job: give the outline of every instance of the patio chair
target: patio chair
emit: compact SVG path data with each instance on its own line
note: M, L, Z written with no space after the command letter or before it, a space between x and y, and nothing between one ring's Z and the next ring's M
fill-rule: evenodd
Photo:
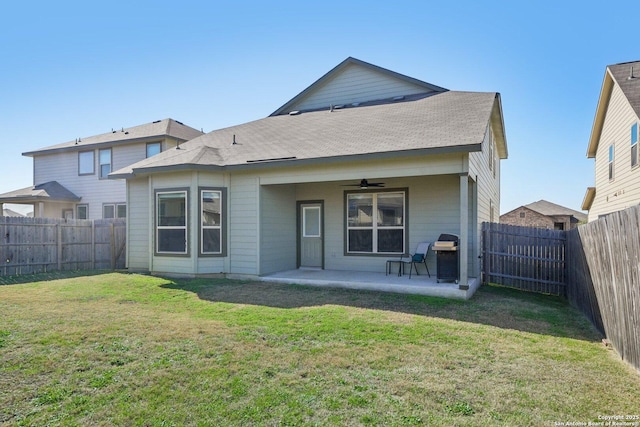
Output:
M411 278L412 272L412 268L413 270L415 267L416 275L419 275L417 267L418 264L424 264L428 275L430 278L430 274L426 260L427 256L431 243L429 242L422 242L418 244L418 245L414 254L410 254L411 259L403 262L410 263L409 278Z

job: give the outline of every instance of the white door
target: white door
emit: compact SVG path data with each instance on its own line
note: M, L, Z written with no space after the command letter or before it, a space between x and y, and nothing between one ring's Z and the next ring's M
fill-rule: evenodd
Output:
M300 205L300 209L299 213L300 217L300 267L304 267L323 268L323 244L322 203L306 203Z

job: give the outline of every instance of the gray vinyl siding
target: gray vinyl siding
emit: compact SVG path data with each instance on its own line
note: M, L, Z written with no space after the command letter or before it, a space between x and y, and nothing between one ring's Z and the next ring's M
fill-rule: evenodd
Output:
M258 209L259 203L258 178L250 175L233 175L230 181L229 194L229 232L231 237L229 243L229 249L230 263L229 272L235 274L244 274L255 275L259 274L258 253L259 244Z
M34 156L34 184L40 184L52 181L56 181L82 199L78 204L88 204L88 219L102 219L102 206L106 203L126 203L126 184L124 180L104 179L99 179L99 149L81 151L94 151L94 173L90 175L78 175L78 151L70 151ZM146 142L127 145L119 145L112 147L111 171L113 171L146 158ZM46 216L55 214L59 209L55 205L45 208ZM163 149L167 148L167 143L163 141Z
M427 90L423 87L390 77L358 65L351 64L341 73L304 99L300 100L297 104L290 107L291 110L301 110L323 108L327 108L330 104L335 105L345 104L390 98L396 96L423 93Z
M295 185L273 185L271 186L261 186L260 191L260 219L261 223L260 230L261 235L260 242L260 274L266 274L274 272L295 269L297 256L297 232L296 222L297 218Z
M630 129L633 123L640 123L638 118L618 85L614 83L611 96L604 120L602 131L599 141L595 159L595 178L596 194L589 212L589 221L595 220L602 215L621 210L640 203L640 166L631 167L631 156ZM614 179L610 181L608 172L609 156L608 149L613 144L615 148L614 163Z
M152 238L153 234L153 207L150 203L148 178L140 178L127 181L129 201L134 199L135 203L128 203L127 232L127 266L130 270L137 271L148 271L150 267L149 263L153 248Z

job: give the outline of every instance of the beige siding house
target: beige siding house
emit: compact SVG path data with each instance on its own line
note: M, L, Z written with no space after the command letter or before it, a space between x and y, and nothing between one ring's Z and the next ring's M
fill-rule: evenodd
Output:
M588 187L581 209L589 211L589 222L616 211L622 210L640 203L640 167L638 143L640 120L640 61L611 65L606 68L586 157L595 159L595 187Z
M125 182L107 179L110 172L141 160L160 152L173 148L178 144L204 134L173 119L166 119L130 128L123 128L99 135L84 138L24 153L22 154L33 158L33 186L5 193L0 195L0 206L5 203L32 205L34 210L34 216L41 217L91 219L125 217L127 211Z
M457 234L460 239L460 286L479 276L479 224L496 216L500 205L500 161L508 155L499 93L455 92L349 57L267 118L211 132L110 174L111 179L126 178L128 213L127 260L129 270L168 274L196 275L214 274L253 277L302 268L348 271L385 272L385 259L413 251L420 241L436 241L441 233ZM427 257L431 271L435 271L435 256Z

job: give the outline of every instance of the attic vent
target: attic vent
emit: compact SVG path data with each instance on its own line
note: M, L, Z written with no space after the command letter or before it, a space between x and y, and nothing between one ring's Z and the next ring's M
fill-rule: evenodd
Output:
M179 124L184 126L184 123L183 123L179 121L175 120L175 122Z
M301 112L297 110L293 110L295 111L291 111L288 113L290 116L299 115Z
M634 79L635 78L634 74L634 70L632 65L630 69L630 74L628 78L628 80Z
M156 121L151 122L154 124L156 123L160 123L162 121L160 120L158 120Z

